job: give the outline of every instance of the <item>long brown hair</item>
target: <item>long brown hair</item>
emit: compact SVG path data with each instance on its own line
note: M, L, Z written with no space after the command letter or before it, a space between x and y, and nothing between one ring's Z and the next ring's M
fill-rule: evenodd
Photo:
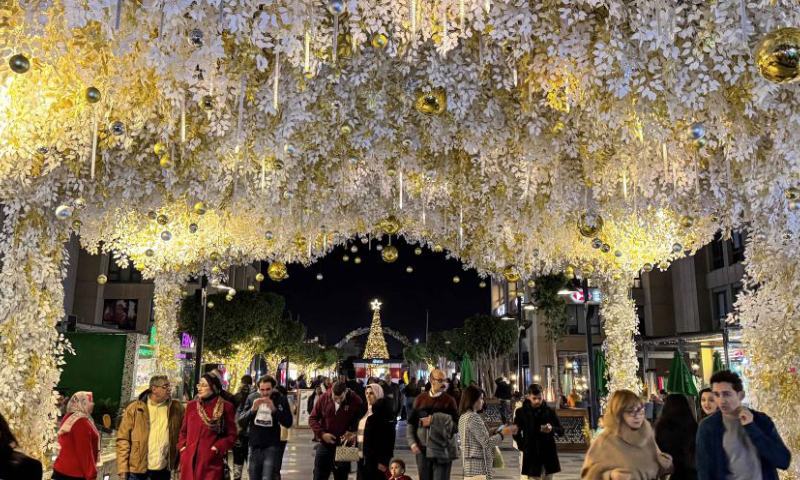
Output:
M634 407L643 405L641 398L634 392L627 390L617 390L612 395L608 403L607 409L603 417L604 423L604 430L608 430L610 433L617 434L620 428L624 423L623 417L625 410Z
M469 411L473 411L474 406L479 399L484 395L484 391L473 385L471 385L462 391L461 396L459 407L459 416Z

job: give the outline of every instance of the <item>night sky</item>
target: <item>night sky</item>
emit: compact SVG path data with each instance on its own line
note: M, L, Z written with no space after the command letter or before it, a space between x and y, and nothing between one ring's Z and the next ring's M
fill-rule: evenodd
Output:
M324 258L307 268L297 264L288 265L289 278L278 283L267 278L261 285L261 289L278 293L285 297L287 312L306 325L309 339L317 335L323 343L334 344L351 331L357 328L370 325L372 317L370 302L376 297L382 302L381 317L383 326L392 328L407 336L412 341L417 338L424 342L426 309L429 313L429 331L444 330L460 326L466 318L476 313L490 313L490 292L488 279L486 288L479 288L480 280L475 270L464 271L461 262L446 259L444 253L435 253L425 247L419 256L414 254L415 247L395 238L392 243L400 251L396 263L388 264L383 261L373 242L371 251L357 239L348 243L347 248L339 247ZM394 355L401 353L400 344L387 337L390 353ZM460 276L461 282L456 285L452 280L455 275ZM355 244L359 251L353 254L349 248ZM353 262L357 255L363 261L358 265ZM323 274L323 281L315 279L318 272ZM347 263L342 260L345 253L351 258ZM408 265L415 270L411 273L405 272ZM360 341L367 341L364 335Z

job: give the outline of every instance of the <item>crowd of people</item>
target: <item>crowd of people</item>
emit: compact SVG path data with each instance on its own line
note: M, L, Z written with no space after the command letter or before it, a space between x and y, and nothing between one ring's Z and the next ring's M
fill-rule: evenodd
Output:
M355 462L358 480L411 480L405 473L405 463L394 456L397 418L407 415L406 441L414 454L420 480L449 480L454 460L461 458L464 479L491 480L503 439L512 436L521 455L520 472L523 478L548 480L561 471L555 437L565 434L555 410L545 402L542 386L530 384L514 413L501 409L508 421L495 428L488 428L481 414L485 403L484 392L472 383L462 390L454 387L441 369L430 372L429 382L413 380L400 386L389 377L369 379L364 385L351 374L332 381L318 376L310 385L315 394L305 407L309 409L309 424L316 442L313 467L313 480L346 480ZM123 409L116 436L117 469L121 480L167 480L178 470L178 480L207 480L240 479L246 462L250 480L279 480L288 431L295 420L285 390L272 376L263 376L254 384L251 376L242 377L241 388L235 395L223 389L220 372L212 371L200 378L197 396L185 406L173 397L168 376L152 376L148 389ZM665 395L662 413L653 425L645 416L644 400L632 391L618 390L611 395L582 467L582 480L654 480L668 477L672 480L778 480L777 469L787 470L792 457L767 414L743 406L745 394L740 376L727 370L712 375L710 388L701 390L697 415L693 401L680 394ZM59 453L53 465L53 480L95 480L100 435L92 417L94 402L92 392L80 391L69 398L58 428ZM17 442L5 419L0 415L0 478L7 480L41 480L43 464L16 450ZM505 395L506 381L502 378L495 382L500 394ZM226 458L231 450L234 458L232 472L228 468Z

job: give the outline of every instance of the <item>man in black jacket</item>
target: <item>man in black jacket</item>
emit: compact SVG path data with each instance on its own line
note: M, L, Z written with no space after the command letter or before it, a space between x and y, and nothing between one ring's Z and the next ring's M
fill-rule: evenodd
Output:
M533 384L528 387L526 398L521 409L517 411L514 422L518 428L518 433L514 436L518 449L523 452L521 474L530 477L541 478L545 480L551 479L552 475L561 471L555 440L555 435L563 435L564 431L554 410L550 408L544 400L542 390L539 385Z
M248 441L248 430L246 425L239 428L237 434L237 441L233 448L234 464L234 480L242 480L243 465L247 458L249 448ZM253 380L251 375L245 375L241 378L240 385L240 389L234 396L237 408L236 413L238 417L243 409L247 399L253 392Z
M500 377L495 380L496 388L494 395L496 398L500 400L501 408L501 420L503 424L508 424L511 419L511 402L513 394L511 386L508 380L504 377Z
M258 383L258 391L248 398L239 417L240 425L249 425L249 444L250 448L249 469L249 479L254 480L274 480L277 456L283 452L279 452L280 436L280 424L289 429L294 421L288 402L285 397L275 390L276 380L270 376L263 376Z

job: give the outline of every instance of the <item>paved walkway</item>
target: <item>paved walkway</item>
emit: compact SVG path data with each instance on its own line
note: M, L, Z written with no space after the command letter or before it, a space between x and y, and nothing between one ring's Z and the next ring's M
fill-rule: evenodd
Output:
M282 480L308 480L312 478L314 453L311 430L293 428L291 437L285 454L282 473ZM507 439L501 447L505 462L505 468L494 471L494 480L520 480L519 469L520 459L519 452L512 448L511 440ZM395 456L404 460L407 466L407 473L413 480L418 480L417 470L414 457L405 440L405 422L401 422L398 426L397 439L395 450ZM580 469L583 462L584 454L580 453L561 453L560 458L563 471L555 476L557 480L580 480ZM460 459L454 463L451 478L456 479L463 478ZM355 471L349 477L355 480Z

